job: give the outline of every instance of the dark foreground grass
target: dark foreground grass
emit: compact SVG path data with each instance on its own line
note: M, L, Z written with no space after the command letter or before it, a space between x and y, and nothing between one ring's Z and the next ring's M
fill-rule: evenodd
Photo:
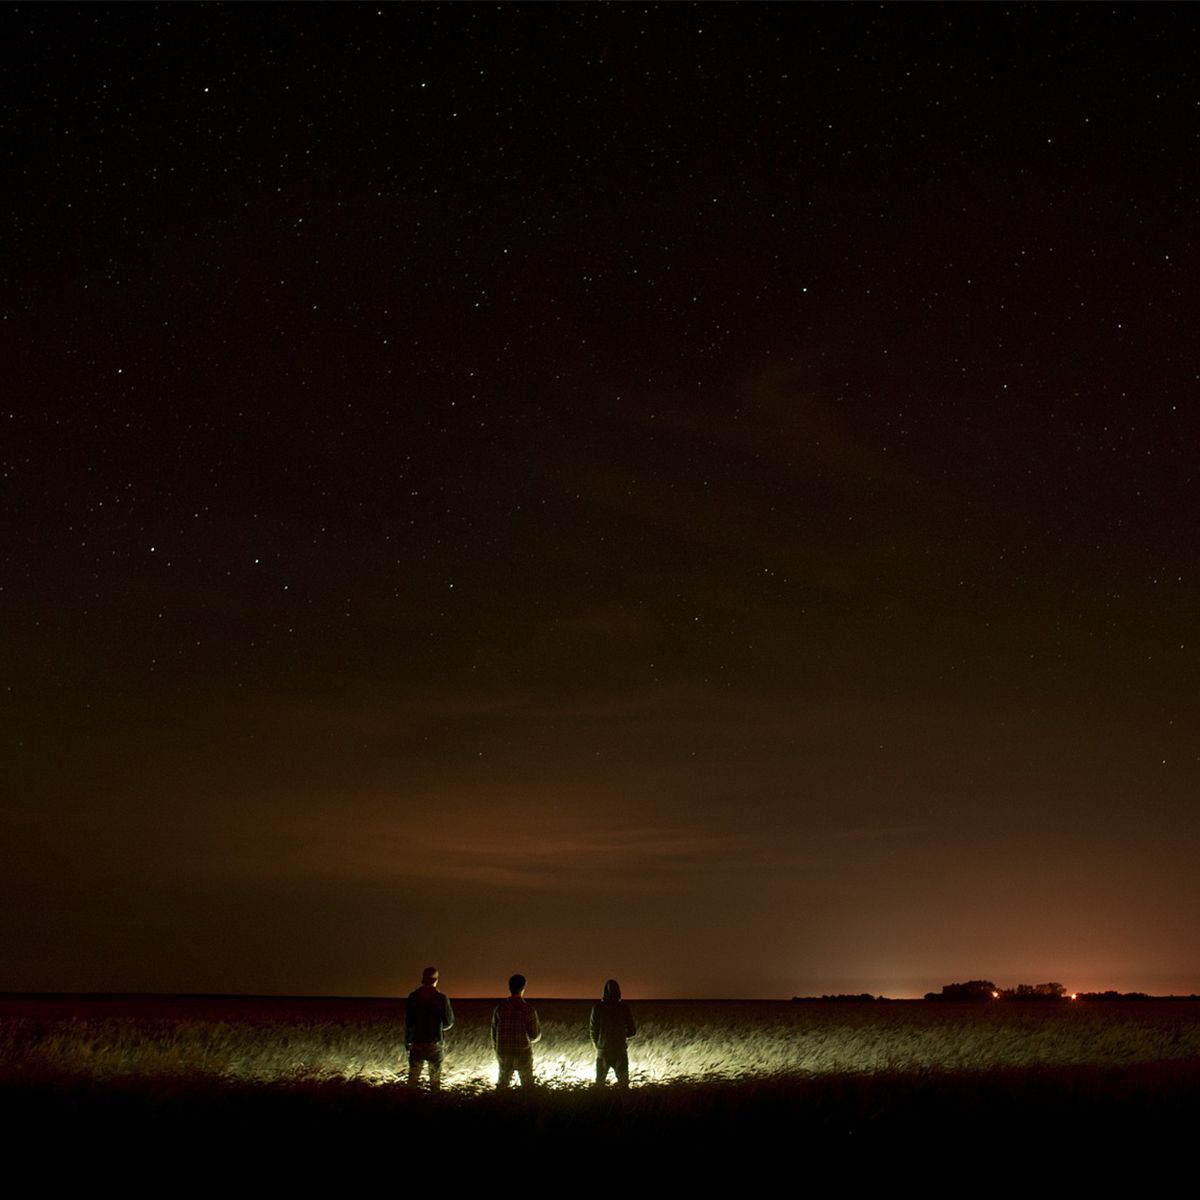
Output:
M183 1170L189 1175L383 1184L420 1162L457 1173L524 1156L535 1170L561 1172L574 1163L585 1173L597 1154L643 1164L648 1174L702 1180L709 1171L738 1170L741 1164L845 1172L883 1181L906 1163L1011 1170L1073 1169L1080 1162L1162 1166L1189 1153L1200 1102L1200 1064L1171 1063L1112 1068L1028 1068L928 1073L902 1072L647 1085L624 1094L581 1088L502 1094L439 1094L344 1080L254 1084L169 1076L6 1084L0 1095L0 1116L13 1146L28 1147L52 1138L86 1174L101 1177L113 1171L152 1179Z
M397 1002L234 998L8 998L0 1002L0 1125L13 1160L34 1183L117 1181L136 1192L323 1191L397 1190L510 1191L506 1179L557 1194L592 1193L607 1171L631 1180L633 1194L728 1182L801 1192L869 1183L882 1192L939 1189L970 1178L990 1192L999 1178L1053 1179L1074 1194L1088 1174L1126 1172L1141 1190L1181 1165L1191 1174L1193 1131L1200 1116L1200 1007L1169 1003L1120 1006L799 1005L767 1002L645 1002L638 1007L637 1085L627 1093L590 1089L585 1001L545 1001L537 1069L547 1085L529 1093L496 1094L487 1030L492 1002L463 1001L451 1048L453 1086L437 1095L403 1086Z

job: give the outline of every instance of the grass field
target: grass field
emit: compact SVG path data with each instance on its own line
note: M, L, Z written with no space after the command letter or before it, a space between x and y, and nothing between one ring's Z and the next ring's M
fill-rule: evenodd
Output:
M705 1148L713 1158L801 1149L813 1158L926 1150L1008 1158L1093 1147L1142 1153L1152 1145L1160 1161L1189 1140L1200 1099L1200 1004L1180 1002L957 1005L924 1003L634 1002L640 1032L631 1046L632 1089L626 1096L590 1088L593 1058L585 1033L589 1001L535 1001L545 1032L536 1057L540 1086L532 1096L496 1095L487 1034L492 1001L456 1001L444 1092L436 1097L404 1086L400 1001L206 998L21 999L0 997L0 1093L8 1129L35 1135L52 1128L100 1146L135 1134L159 1147L184 1141L218 1156L231 1146L305 1143L307 1155L361 1146L393 1145L437 1155L497 1151L516 1143L537 1148L538 1155L587 1153L592 1146Z
M1200 1060L1200 1003L1168 1002L959 1005L917 1002L856 1003L643 1001L634 1008L640 1029L631 1046L631 1079L636 1084L726 1081L890 1072L980 1072L1029 1067L1110 1067ZM356 1081L391 1086L406 1077L402 1040L402 1002L382 999L132 998L0 999L0 1081L101 1081L181 1078L263 1083ZM536 1052L539 1083L557 1091L582 1086L592 1079L594 1055L585 1033L591 1001L538 1001L544 1034ZM458 1000L456 1026L448 1036L445 1082L448 1090L474 1094L493 1087L497 1073L487 1037L493 1001Z

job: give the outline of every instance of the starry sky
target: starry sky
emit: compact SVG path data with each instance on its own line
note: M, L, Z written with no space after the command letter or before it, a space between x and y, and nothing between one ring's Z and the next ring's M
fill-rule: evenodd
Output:
M0 989L404 994L434 962L450 995L495 995L519 969L532 995L591 996L613 975L630 996L918 995L953 980L1060 981L1073 990L1200 991L1198 603L1200 87L1192 6L677 5L11 5L0 11L5 189L0 293L6 384L0 413L0 764Z

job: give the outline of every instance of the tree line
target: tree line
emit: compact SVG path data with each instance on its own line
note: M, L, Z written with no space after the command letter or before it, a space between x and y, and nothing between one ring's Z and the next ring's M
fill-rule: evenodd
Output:
M1009 1000L1050 1001L1067 999L1067 990L1061 983L1053 982L1034 984L1019 984L1014 988L1000 989L990 980L972 980L968 982L945 984L940 992L926 992L924 999L934 1001L956 1001L981 1002L996 999Z

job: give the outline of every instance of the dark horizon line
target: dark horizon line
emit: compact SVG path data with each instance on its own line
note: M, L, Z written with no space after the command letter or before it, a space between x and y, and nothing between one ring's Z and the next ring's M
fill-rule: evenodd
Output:
M407 993L383 996L289 993L130 992L120 991L0 991L0 1002L15 1000L125 1000L352 1001L388 1003L405 999ZM979 1004L972 1000L946 1001L940 995L928 996L892 997L863 993L859 995L732 997L695 996L691 997L631 997L638 1003L879 1003L954 1003ZM1107 989L1071 994L1061 997L998 997L1016 1002L1110 996L1167 1001L1171 1000L1192 1001L1200 1000L1197 993L1160 995ZM585 1002L598 998L594 996L552 996L536 994L529 999L541 1002ZM492 1001L505 998L499 991L493 994L478 996L453 995L454 1002Z

